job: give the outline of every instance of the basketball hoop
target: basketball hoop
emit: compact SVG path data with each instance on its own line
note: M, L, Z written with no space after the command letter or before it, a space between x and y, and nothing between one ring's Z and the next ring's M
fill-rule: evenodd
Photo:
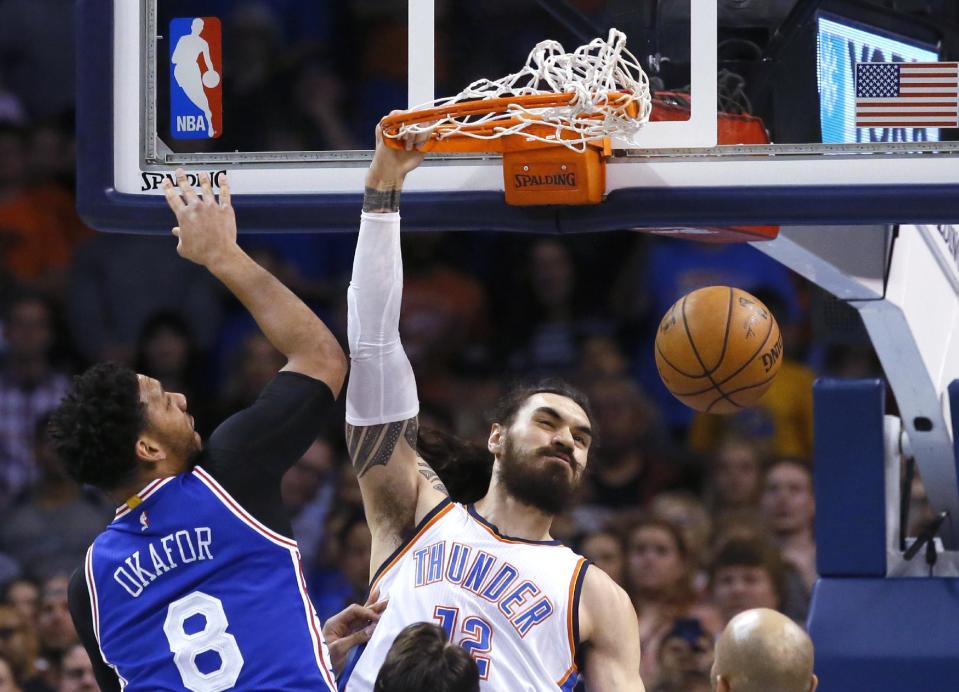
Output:
M611 136L630 140L649 119L652 108L648 79L635 57L626 48L626 35L613 28L607 40L598 38L568 54L557 41L547 40L535 46L522 70L497 80L480 79L455 96L441 99L385 117L381 123L386 144L402 148L401 138L412 135L430 135L422 150L429 152L473 152L502 153L507 203L520 205L569 204L594 204L601 201L605 192L605 160L611 153Z

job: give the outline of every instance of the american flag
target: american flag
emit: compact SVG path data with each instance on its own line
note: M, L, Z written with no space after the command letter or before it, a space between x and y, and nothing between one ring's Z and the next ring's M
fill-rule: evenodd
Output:
M959 63L857 63L856 68L856 127L959 127Z

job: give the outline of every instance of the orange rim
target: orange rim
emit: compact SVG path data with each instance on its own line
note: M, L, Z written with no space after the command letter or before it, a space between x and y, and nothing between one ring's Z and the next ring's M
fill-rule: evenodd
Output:
M483 115L507 112L510 106L519 106L526 109L560 107L570 105L575 95L572 91L564 93L538 94L471 100L428 109L403 111L386 116L381 122L383 130L391 133L397 131L401 126L424 123L440 120L451 116L464 117L474 115ZM614 102L628 98L624 92L609 92L608 100ZM639 110L637 103L632 101L626 113L630 117L637 117ZM468 129L471 125L465 125L462 129Z
M381 121L386 143L393 148L402 148L402 143L395 137L402 126L432 122L453 116L462 117L500 113L506 114L510 106L519 106L526 109L561 107L571 104L575 94L568 93L536 94L467 101L434 108L398 112L385 117ZM529 142L523 138L522 132L506 136L514 141L509 144L496 137L497 133L525 122L529 123L529 118L522 119L514 116L505 119L465 125L440 125L431 133L430 140L420 149L427 152L500 152L507 149L528 148L540 148L551 145L538 141ZM534 123L527 128L530 133L545 136L556 133L555 127L548 124L539 125ZM635 100L628 104L627 117L638 117L639 107ZM614 102L628 98L628 94L621 92L609 92L608 101ZM601 119L605 117L602 112L576 115L577 119ZM565 136L561 131L561 139L575 139L574 135Z

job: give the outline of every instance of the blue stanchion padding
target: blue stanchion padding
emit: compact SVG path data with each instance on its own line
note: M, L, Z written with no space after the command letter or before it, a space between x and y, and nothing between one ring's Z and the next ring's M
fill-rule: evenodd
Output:
M948 387L948 393L950 404L950 411L953 436L954 462L956 469L957 478L959 478L959 433L959 403L959 380L953 380Z
M959 685L959 579L925 578L897 579L821 579L817 584L810 609L809 630L815 644L816 672L820 679L819 692L955 692Z
M814 480L816 496L816 534L818 571L821 576L849 577L884 576L886 571L885 543L886 539L883 423L885 388L881 379L848 381L821 378L814 386Z

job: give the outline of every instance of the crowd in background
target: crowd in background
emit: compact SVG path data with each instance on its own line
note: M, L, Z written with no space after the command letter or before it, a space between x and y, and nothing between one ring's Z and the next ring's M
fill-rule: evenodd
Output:
M489 429L485 414L512 379L558 375L583 388L592 399L599 433L577 501L555 523L554 534L602 568L630 594L639 616L643 649L642 672L649 691L706 691L714 638L732 615L751 607L774 607L803 624L816 575L812 465L812 386L816 376L869 377L882 375L856 317L753 247L699 244L628 232L568 237L448 232L404 237L405 289L400 332L418 378L422 424L484 443ZM205 270L177 257L174 239L164 236L97 235L78 218L73 205L74 145L69 64L55 66L37 32L32 42L0 32L0 644L0 691L95 690L88 659L78 644L66 606L66 578L82 561L89 542L114 515L104 499L73 483L63 472L46 435L46 419L77 373L96 360L121 360L187 397L199 431L206 435L224 418L250 404L284 362L238 303ZM786 357L775 385L758 405L728 418L693 414L664 390L653 364L652 341L658 321L675 299L698 286L730 284L754 293L773 311L783 330ZM366 597L371 542L354 473L344 449L341 410L282 482L315 604L322 618ZM345 298L355 234L292 236L247 235L240 244L307 301L338 335L345 336ZM337 140L351 147L361 136L321 108L350 91L352 83L308 60L300 77L310 81L309 100L292 105L291 122L311 123L313 138L302 141L303 130L272 131L303 148ZM58 28L69 27L73 2L0 0L0 20L41 16ZM45 89L63 69L63 88L41 97L16 78L31 61L46 65ZM256 2L247 11L283 31L274 3ZM380 103L373 103L363 128L373 122ZM386 66L363 64L356 69L385 72Z

